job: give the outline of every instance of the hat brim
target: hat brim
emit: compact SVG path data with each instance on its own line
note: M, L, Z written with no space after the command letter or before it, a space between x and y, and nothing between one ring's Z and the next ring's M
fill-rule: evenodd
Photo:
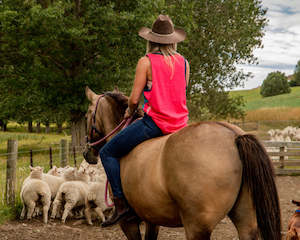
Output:
M174 28L174 32L172 34L168 35L164 35L153 33L151 29L149 28L144 27L142 28L141 28L138 34L141 37L149 41L164 44L168 44L177 43L182 41L186 38L186 34L184 30L180 28Z

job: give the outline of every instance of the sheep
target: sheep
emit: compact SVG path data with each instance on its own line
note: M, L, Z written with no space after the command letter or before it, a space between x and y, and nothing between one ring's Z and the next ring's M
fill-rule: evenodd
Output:
M87 199L88 190L87 192L88 186L89 176L85 169L81 169L81 170L76 172L75 177L76 175L76 180L74 181L69 181L62 184L59 189L53 203L53 210L51 214L51 218L54 219L64 200L64 202L65 202L63 214L61 219L64 224L69 213L74 207L85 206L86 202L87 202L86 197ZM89 224L91 224L91 217L85 210L85 215Z
M300 203L299 201L292 200L292 204L293 202L298 208L292 216L289 221L288 228L287 237L286 235L286 240L299 240L300 238Z
M62 168L63 167L58 168L55 166L52 167L47 173L47 174L60 177L63 176L64 172L69 168L71 167L68 165L66 167Z
M93 210L96 212L97 216L101 218L102 222L106 221L105 220L105 217L103 213L103 211L106 207L105 202L105 190L106 178L103 176L97 176L97 182L90 182L89 186L88 187L88 193L85 205L86 207L86 215L91 216ZM91 222L87 222L91 225L93 223Z
M23 183L20 194L21 199L23 207L21 214L20 219L24 219L27 207L27 219L30 220L33 214L35 208L38 203L42 203L43 215L43 221L46 225L48 221L48 212L50 207L51 201L51 192L49 187L47 183L42 180L43 168L39 167L31 167L30 165L31 172L29 177Z

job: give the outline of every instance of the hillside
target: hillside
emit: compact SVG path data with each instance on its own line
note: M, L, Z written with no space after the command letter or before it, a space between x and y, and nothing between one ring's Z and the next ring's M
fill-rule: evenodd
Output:
M232 91L229 93L233 96L243 96L246 102L245 110L247 111L251 110L255 110L263 108L300 108L300 87L293 87L291 92L292 93L263 98L259 93L260 89L261 88L250 89L252 90L246 90Z

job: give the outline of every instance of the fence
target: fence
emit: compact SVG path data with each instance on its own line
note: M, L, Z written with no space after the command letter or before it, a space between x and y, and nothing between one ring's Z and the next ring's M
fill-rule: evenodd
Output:
M81 163L83 159L81 146L73 147L67 140L63 139L59 142L61 143L50 145L49 148L39 149L31 149L27 151L18 151L18 143L14 140L8 140L7 145L7 153L3 154L0 154L0 206L4 204L15 205L16 199L20 197L14 193L19 193L23 180L29 175L30 171L29 166L36 166L38 165L44 167L44 172L46 172L55 165L63 167L67 165L73 166L77 166Z
M45 172L53 166L64 166L69 165L74 166L78 166L83 159L81 147L72 147L64 138L60 143L52 146L47 149L34 149L27 151L18 151L17 141L12 140L8 140L8 153L4 154L0 154L0 206L7 203L7 204L14 205L16 195L20 190L21 185L23 181L29 174L29 165L34 166L38 165L44 167ZM278 142L262 141L275 166L276 174L282 175L283 174L300 174L300 142Z
M291 174L300 174L300 143L299 141L287 142L278 142L264 141L263 143L267 151L269 156L270 156L275 167L276 174L280 175Z

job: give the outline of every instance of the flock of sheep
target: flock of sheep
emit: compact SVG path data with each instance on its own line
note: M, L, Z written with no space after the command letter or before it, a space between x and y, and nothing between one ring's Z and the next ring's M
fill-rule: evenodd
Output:
M270 141L281 141L283 142L300 141L300 128L289 126L282 130L278 129L272 129L268 131L268 133L270 136Z
M20 218L23 219L27 214L27 220L42 213L43 215L43 222L47 224L49 211L51 212L51 218L61 218L63 224L65 222L67 217L80 217L85 216L88 224L92 225L92 219L99 218L104 222L105 218L103 212L106 208L104 195L105 191L106 178L104 173L99 168L91 166L84 161L78 169L72 167L58 168L54 166L48 173L43 173L43 168L38 166L36 167L30 167L31 171L29 176L24 180L20 194L23 207Z

